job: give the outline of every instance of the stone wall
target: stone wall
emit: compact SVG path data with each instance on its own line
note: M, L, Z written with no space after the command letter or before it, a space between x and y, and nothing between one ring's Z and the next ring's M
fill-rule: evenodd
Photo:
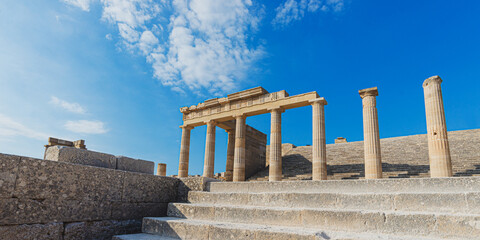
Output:
M265 167L266 157L266 150L267 136L263 133L250 126L246 125L246 151L245 174L246 179L259 171Z
M0 239L109 239L116 234L132 233L141 231L141 218L149 216L165 216L168 203L176 201L179 181L174 178L96 167L10 155L0 154Z

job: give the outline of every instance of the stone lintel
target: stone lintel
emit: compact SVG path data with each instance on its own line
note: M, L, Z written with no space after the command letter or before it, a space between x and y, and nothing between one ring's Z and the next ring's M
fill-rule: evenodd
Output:
M377 87L373 87L371 88L370 88L359 90L359 93L362 99L367 96L378 96L378 91Z
M321 98L318 98L308 101L313 104L318 102L319 103L323 105L327 105L327 102L324 97L319 97Z
M195 127L186 125L180 125L182 126L178 126L183 129L183 128L186 129L191 130Z
M440 84L441 82L442 84L442 79L437 75L430 77L426 79L423 83L423 87L425 88L427 86L431 83L436 82Z
M285 112L285 108L284 110L281 106L274 106L276 107L268 108L267 109L268 112L279 111L281 113Z
M269 93L269 92L265 90L265 89L259 86L260 87L257 87L245 90L227 95L229 101L238 100L246 98L249 98Z

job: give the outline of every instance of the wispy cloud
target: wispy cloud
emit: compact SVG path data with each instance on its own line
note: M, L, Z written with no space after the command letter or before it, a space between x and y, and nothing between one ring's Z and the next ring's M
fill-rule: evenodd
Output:
M96 134L102 134L108 132L108 131L105 127L104 123L100 121L79 120L77 121L67 121L65 125L64 125L67 130L77 133Z
M276 8L276 16L271 23L277 26L285 26L291 23L291 22L299 20L303 18L306 12L311 12L324 11L322 12L332 11L337 12L342 10L344 6L344 0L286 0L285 2Z
M84 11L89 11L90 9L90 5L92 1L93 0L63 0L64 2L69 4L80 8Z
M142 0L99 0L103 7L102 19L116 26L124 49L142 54L152 66L154 75L164 86L169 86L176 92L188 91L195 93L207 92L211 94L218 95L240 87L256 61L264 55L263 46L254 44L252 37L257 30L259 23L262 18L262 8L256 5L250 0L230 0L226 1L212 0L180 0L164 1Z
M63 108L63 109L73 113L81 114L85 114L86 113L86 109L79 104L78 103L74 103L68 102L64 100L58 98L54 96L51 96L50 103L53 105Z
M48 134L43 133L43 132L32 129L15 120L1 114L0 115L0 136L10 137L17 136L27 137L28 138L40 140L47 140L49 136Z

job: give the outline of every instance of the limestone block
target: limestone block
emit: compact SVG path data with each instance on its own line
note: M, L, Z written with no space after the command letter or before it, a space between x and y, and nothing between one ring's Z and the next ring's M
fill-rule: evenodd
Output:
M110 239L114 235L123 234L136 233L141 231L141 220L130 220L122 221L108 220L103 221L79 222L69 223L65 225L64 240L92 239Z
M111 218L117 220L140 219L144 217L159 217L166 216L168 203L132 203L120 202L116 202L112 204L112 213Z
M178 179L170 177L165 177L153 175L148 175L137 173L129 172L125 172L125 176L124 181L122 202L141 202L162 203L171 202L175 201L177 193Z
M106 168L116 169L116 157L112 155L83 149L79 149L71 147L57 146L53 146L46 149L45 156L45 160L50 160L54 161L67 162L76 164L87 165Z
M250 229L238 228L225 228L218 226L212 226L210 230L210 239L234 240L245 240L258 239L255 235L255 231L249 230ZM275 238L269 238L271 239L277 239Z
M417 236L426 236L435 231L435 214L411 214L407 213L403 214L397 213L386 213L385 216L385 226L382 231L386 233L401 234L405 234Z
M203 191L207 190L208 183L211 182L220 182L220 180L211 178L207 178L199 176L197 177L193 177L179 178L180 181L178 185L177 199L175 200L178 202L187 202L188 198L188 195L189 191Z
M36 239L47 240L62 240L63 227L63 223L51 223L47 224L22 225L4 226L0 226L0 235L1 239L16 240Z
M396 210L421 211L444 212L468 212L468 206L464 194L446 193L415 194L403 194L401 193L396 195L395 200L395 204Z
M88 199L100 201L103 200L120 200L123 186L123 179L125 172L109 169L92 167L60 162L21 157L18 168L18 174L16 182L15 195L25 198L36 199L52 199L56 198L71 199Z
M461 238L470 239L478 239L478 236L480 236L480 217L477 215L466 216L450 215L436 215L437 230L439 235L443 237L452 237L457 239Z
M305 227L321 227L327 229L344 231L365 232L374 232L382 226L384 222L384 215L379 212L344 211L336 210L337 211L326 210L306 209L302 212L302 216L303 222Z
M189 204L175 203L169 203L167 215L172 217L185 218L199 219L208 220L214 219L216 213L215 212L215 208L212 206L193 206Z
M152 174L154 173L154 162L150 161L143 160L130 158L128 157L121 156L117 156L116 163L117 163L116 168L118 170L122 170L126 171L143 173Z
M15 185L15 181L18 169L18 166L20 157L12 155L0 154L0 198L9 198L13 196L13 192Z
M200 223L185 224L181 221L171 219L167 221L163 220L159 220L154 218L144 218L142 226L142 232L151 234L160 235L167 237L171 237L181 239L213 239L209 237L209 233L210 227L208 224Z

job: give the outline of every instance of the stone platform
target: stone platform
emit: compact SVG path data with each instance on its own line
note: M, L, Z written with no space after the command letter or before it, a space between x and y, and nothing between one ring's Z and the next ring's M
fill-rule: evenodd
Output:
M272 182L243 182L237 183L211 182L207 184L207 191L191 191L188 196L188 203L169 203L167 217L149 217L143 219L142 234L117 236L113 239L294 239L477 239L480 234L480 177L459 178L426 178L363 180Z

